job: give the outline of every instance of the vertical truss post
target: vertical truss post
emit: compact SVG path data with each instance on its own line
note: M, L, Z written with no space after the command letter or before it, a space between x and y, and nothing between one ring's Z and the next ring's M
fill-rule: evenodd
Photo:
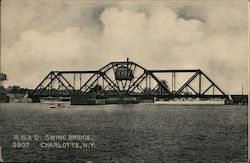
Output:
M173 71L172 73L172 94L173 92Z
M102 76L102 87L104 90L104 80Z
M151 76L149 76L149 87L151 90Z
M57 90L54 91L58 92L59 95L60 93L61 84L60 81L60 76L58 76L58 80L59 78L58 82L58 86Z
M53 75L51 73L51 84L50 82L49 87L50 91L49 89L49 94L52 95L53 82L53 78L52 80L54 74L55 78L56 76L53 72Z
M80 72L79 80L80 80L79 84L79 88L81 88L82 76L81 77L82 74Z
M201 72L199 72L199 95L201 95Z
M96 83L97 81L96 88L96 94L98 94L98 90L99 82L98 83L99 79L98 74L97 75L97 79Z
M176 76L175 72L172 72L172 93L176 92L175 91L175 87L176 85L175 74Z
M75 89L75 72L73 75L73 86Z
M174 91L176 91L176 73L174 71Z

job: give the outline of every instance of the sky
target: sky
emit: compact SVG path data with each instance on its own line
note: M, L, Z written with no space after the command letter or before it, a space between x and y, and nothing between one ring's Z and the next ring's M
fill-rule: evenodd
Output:
M4 82L4 86L15 85L34 89L51 70L97 70L112 61L125 61L128 56L130 60L141 65L147 69L200 69L227 93L241 93L242 84L246 92L248 86L248 2L243 0L235 1L151 1L112 1L48 0L2 0L1 5L1 72L8 74L8 80Z

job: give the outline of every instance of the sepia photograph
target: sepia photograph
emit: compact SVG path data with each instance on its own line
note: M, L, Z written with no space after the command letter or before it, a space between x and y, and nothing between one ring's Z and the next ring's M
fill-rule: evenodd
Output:
M233 163L248 162L248 112L249 70L248 14L249 2L245 0L226 0L222 1L204 0L90 0L1 0L1 40L0 75L0 162L72 162L95 163L173 163L178 162Z

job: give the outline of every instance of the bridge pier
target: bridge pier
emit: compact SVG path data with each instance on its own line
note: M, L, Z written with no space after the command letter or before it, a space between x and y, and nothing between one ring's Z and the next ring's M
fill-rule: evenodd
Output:
M31 99L32 99L32 103L40 103L40 97L38 96L32 96Z

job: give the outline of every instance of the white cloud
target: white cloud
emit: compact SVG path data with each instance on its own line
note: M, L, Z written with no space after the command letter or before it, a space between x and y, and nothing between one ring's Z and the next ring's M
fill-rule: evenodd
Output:
M228 34L224 32L219 32L221 28L225 29L232 23L228 20L222 21L223 26L219 25L222 18L227 16L224 13L217 17L208 14L208 24L196 19L185 20L177 15L174 10L160 6L157 10L148 10L149 14L133 10L117 8L106 8L102 13L100 19L104 27L103 32L99 35L91 37L94 32L90 27L81 28L77 27L69 27L64 30L46 34L35 30L29 30L21 33L19 40L15 41L12 47L3 46L2 51L4 63L3 62L2 70L9 75L9 79L8 84L20 84L29 87L35 87L48 72L52 70L74 70L97 69L111 61L124 60L128 57L134 61L149 69L170 69L201 68L226 90L229 92L237 92L239 88L231 87L231 83L237 83L241 82L248 86L247 78L247 61L247 38L241 36ZM234 25L235 30L239 27L244 20L239 20L237 16L243 17L237 9L233 13L239 12L235 17L231 14L231 20L238 20Z

